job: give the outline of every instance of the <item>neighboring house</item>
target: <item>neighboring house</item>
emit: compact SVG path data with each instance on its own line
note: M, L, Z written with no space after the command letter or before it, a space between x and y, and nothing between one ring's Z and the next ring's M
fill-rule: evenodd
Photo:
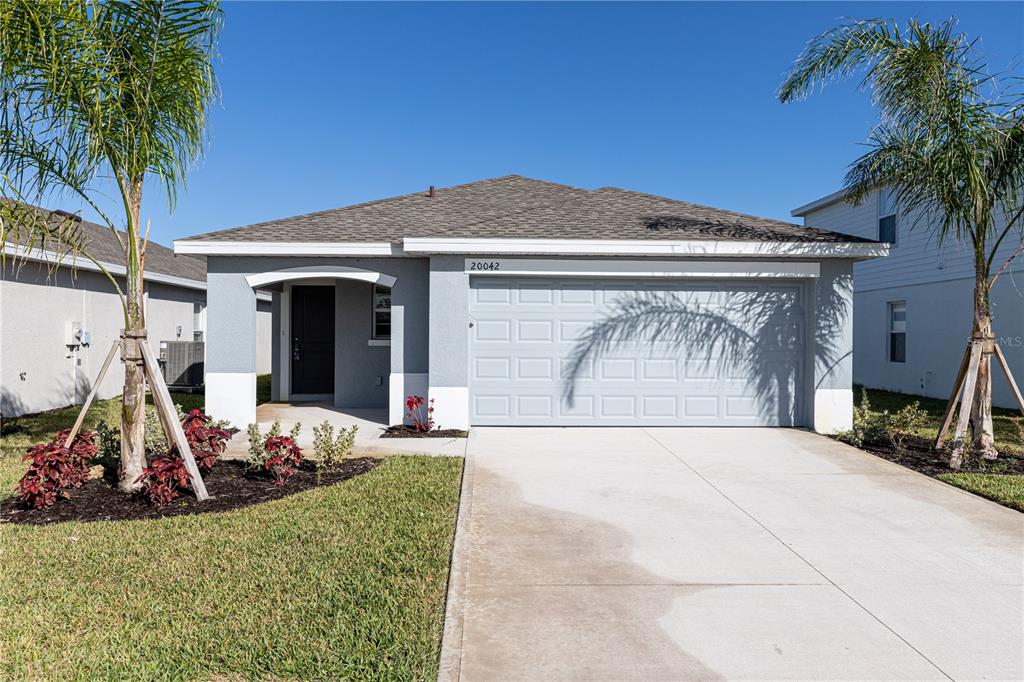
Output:
M891 243L889 258L854 265L854 381L866 386L947 399L972 330L973 258L969 247L950 241L940 247L931 225L916 212L910 216L898 211L890 191L875 192L859 205L847 204L841 191L791 211L808 226ZM1024 379L1024 257L1018 257L1001 277L992 291L994 330L1019 385ZM1000 368L993 375L993 397L996 405L1013 407L1017 405ZM1012 232L1000 248L997 265L1021 245L1020 231Z
M50 268L57 254L51 251L29 250L14 243L5 245L8 262L0 271L0 415L11 417L81 403L89 392L103 361L123 325L122 308L111 284L92 262L82 257L62 259L59 267ZM175 255L169 248L150 242L145 261L146 324L151 345L158 354L161 341L205 340L208 317L206 313L206 266L203 258ZM114 275L124 275L121 245L108 228L80 220L88 252ZM256 303L259 309L254 354L256 372L270 372L270 296L262 296ZM123 373L115 363L102 383L97 397L108 398L120 394L123 384ZM26 257L18 264L9 257L16 254Z
M177 253L207 256L209 312L206 407L216 416L243 425L255 419L257 291L273 292L273 397L280 400L331 400L339 407L387 409L391 423L403 421L405 396L422 395L434 401L436 423L446 429L477 425L809 425L823 432L851 426L851 279L854 260L885 255L885 247L873 241L615 188L588 190L516 176L508 176L206 234L174 242ZM678 312L676 326L662 326L658 314L668 308ZM602 338L610 324L619 324L618 337Z

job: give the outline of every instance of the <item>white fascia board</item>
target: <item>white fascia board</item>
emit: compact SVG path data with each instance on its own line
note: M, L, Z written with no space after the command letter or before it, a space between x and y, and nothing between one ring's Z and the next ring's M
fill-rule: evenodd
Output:
M839 258L867 259L888 255L888 245L876 243L844 242L713 241L623 240L489 239L426 238L409 238L402 241L407 254L582 255L647 256L721 256Z
M792 210L791 215L795 217L802 217L812 212L838 202L844 200L848 194L847 190L840 190L833 193L815 200Z
M716 259L667 261L650 259L632 260L603 260L591 259L583 260L495 258L470 258L465 260L465 273L475 276L552 276L575 277L702 278L816 278L820 276L820 264L816 262L788 261L729 261Z
M100 268L88 258L67 256L58 260L58 254L51 251L40 251L36 249L27 249L20 245L6 243L5 252L15 257L42 262L72 269L81 269L96 272L101 272ZM207 291L207 282L151 272L144 272L144 281L157 283L202 291ZM127 269L121 265L103 261L98 262L113 275L124 277ZM267 292L257 292L257 299L263 301L272 301L272 295Z
M388 242L259 242L233 241L203 241L175 240L173 244L175 253L201 255L266 256L397 256L402 255L402 248Z
M56 252L33 249L26 249L24 246L9 243L5 245L5 252L13 257L43 262L60 267L85 270L96 272L102 272L101 268L94 262L82 256L60 256ZM153 282L186 288L201 290L206 290L206 282L148 271L143 274L145 282ZM126 276L126 266L103 261L98 261L100 265L113 275L118 276Z

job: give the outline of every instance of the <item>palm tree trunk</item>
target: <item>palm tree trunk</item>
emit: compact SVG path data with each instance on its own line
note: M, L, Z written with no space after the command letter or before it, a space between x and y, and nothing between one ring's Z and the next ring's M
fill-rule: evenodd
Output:
M971 416L974 453L986 459L995 459L998 453L995 447L992 414L992 383L991 364L994 341L989 293L989 283L983 257L976 267L976 278L974 292L974 315L973 338L982 340L985 344L979 367Z
M140 488L138 481L146 464L144 435L145 419L145 386L144 371L137 342L131 336L141 336L145 328L143 277L140 260L139 219L141 209L142 185L141 180L133 183L127 193L130 223L126 241L126 290L127 306L123 362L125 373L121 419L121 460L119 476L119 488L129 493Z

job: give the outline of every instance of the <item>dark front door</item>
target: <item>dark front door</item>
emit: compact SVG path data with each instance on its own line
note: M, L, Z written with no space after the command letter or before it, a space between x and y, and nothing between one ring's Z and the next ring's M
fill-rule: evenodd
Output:
M291 333L292 339L291 394L334 394L334 384L335 290L333 286L294 286L291 290Z

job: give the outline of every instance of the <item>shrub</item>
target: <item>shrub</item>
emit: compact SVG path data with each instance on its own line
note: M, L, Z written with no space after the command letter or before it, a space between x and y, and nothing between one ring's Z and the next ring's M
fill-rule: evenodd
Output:
M168 453L154 459L148 467L144 468L141 476L136 480L142 484L142 493L152 506L165 506L181 495L180 490L190 486L190 478L185 467L183 458L176 453Z
M266 443L269 438L279 437L283 434L280 420L275 420L266 435L262 435L258 424L250 423L247 428L249 443L248 455L246 461L247 467L253 469L265 469L265 463L268 457ZM289 436L292 440L297 442L301 431L301 422L295 424L289 432Z
M882 426L885 434L892 446L895 453L901 458L906 454L905 439L928 424L928 413L922 409L919 402L916 401L903 407L895 413L891 414L887 412L883 413Z
M247 467L253 468L262 467L263 463L266 459L266 452L264 446L265 439L260 432L259 425L255 423L250 423L247 428L247 432L249 444L248 453L246 460Z
M182 426L188 443L201 473L208 473L213 467L218 457L222 454L231 435L227 430L214 426L211 417L197 409L193 409L182 419Z
M429 402L421 396L409 395L406 399L406 417L412 421L412 426L416 431L425 432L433 430L434 426L433 414L434 410L434 400L430 398Z
M120 433L119 428L111 427L104 419L96 425L96 439L98 450L97 457L104 465L118 463L120 456Z
M157 453L166 452L168 445L168 440L156 411L152 406L148 406L145 417L144 426L144 448L147 453ZM106 462L118 462L120 457L120 425L112 426L104 420L98 423L96 428L99 444L99 458Z
M836 433L835 437L840 440L856 447L884 442L886 435L885 426L888 419L888 412L876 413L872 410L866 389L862 389L860 403L853 408L853 427L849 430Z
M265 440L264 447L267 454L267 458L264 463L264 469L274 475L274 483L278 486L283 485L289 477L293 475L295 469L301 462L303 458L301 450L292 436L270 436Z
M358 425L353 425L348 429L339 429L336 436L334 428L326 419L321 425L313 427L314 441L314 448L318 470L334 468L340 465L343 460L349 455L353 447L358 429Z
M30 462L28 469L19 482L17 496L20 503L27 507L38 509L52 506L58 499L71 497L69 490L79 487L89 479L89 461L96 455L97 447L94 443L96 434L92 432L80 432L68 448L62 446L71 430L65 430L56 434L52 442L31 446L22 460Z
M149 453L158 453L166 451L169 442L167 434L165 434L162 424L154 408L148 405L145 415L144 428L144 443L145 451ZM118 450L120 447L120 438L118 429Z

